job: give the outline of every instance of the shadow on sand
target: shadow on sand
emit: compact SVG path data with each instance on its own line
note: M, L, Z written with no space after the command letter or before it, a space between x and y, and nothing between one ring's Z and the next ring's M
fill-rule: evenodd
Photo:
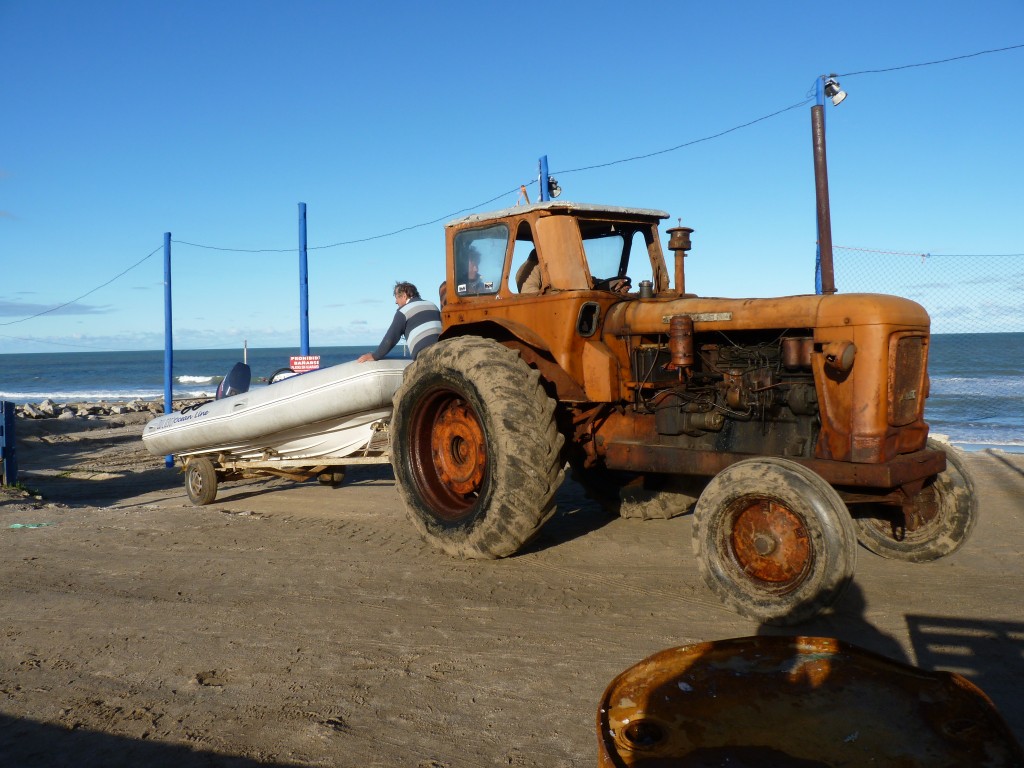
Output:
M906 618L914 657L910 658L896 639L875 627L866 617L866 605L862 589L853 581L833 610L795 627L762 626L757 634L767 636L810 636L835 638L900 662L913 665L927 671L957 672L979 687L989 697L1015 734L1024 736L1024 699L1019 694L1019 681L1024 678L1024 623L908 614Z
M9 768L137 768L266 768L293 766L297 763L267 762L194 749L190 747L119 736L83 729L73 729L26 719L15 718L0 714L0 741L3 745L3 765Z
M42 495L46 502L63 504L71 507L105 505L119 502L136 497L143 493L182 487L182 476L178 471L161 468L138 471L96 473L100 479L89 479L89 470L74 470L65 475L25 475L24 484Z

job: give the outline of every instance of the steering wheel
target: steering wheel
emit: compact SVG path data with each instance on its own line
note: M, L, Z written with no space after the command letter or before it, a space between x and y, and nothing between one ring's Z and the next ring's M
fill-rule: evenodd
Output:
M625 294L629 292L631 288L631 279L626 275L621 277L614 277L594 280L594 289L610 291L614 293Z

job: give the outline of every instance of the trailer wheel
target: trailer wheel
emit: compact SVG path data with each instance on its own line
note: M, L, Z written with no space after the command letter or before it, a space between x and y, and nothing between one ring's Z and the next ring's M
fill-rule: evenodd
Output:
M923 523L911 532L903 526L903 515L899 509L882 505L868 505L855 520L858 539L865 548L883 557L909 562L929 562L953 553L969 538L977 520L978 508L974 485L960 452L952 447L929 439L927 448L945 451L947 458L947 468L915 497L915 510Z
M197 506L203 506L211 503L215 500L217 492L217 478L214 465L210 459L203 457L190 459L185 469L185 484L187 493L192 503Z
M424 351L406 371L404 381L394 398L392 458L396 482L414 526L429 543L452 556L483 559L509 556L519 550L554 512L554 496L563 479L562 438L555 425L555 403L544 391L537 372L526 365L517 352L488 339L461 337L439 342Z
M781 625L795 624L813 617L838 599L853 577L857 548L853 523L840 496L823 478L800 464L781 458L765 457L741 461L726 468L711 480L695 506L692 541L701 575L712 591L740 614L765 623Z

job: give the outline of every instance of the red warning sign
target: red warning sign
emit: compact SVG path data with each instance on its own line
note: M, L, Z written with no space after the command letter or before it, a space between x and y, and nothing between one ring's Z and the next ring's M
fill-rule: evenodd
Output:
M308 355L306 356L291 356L289 367L297 373L301 373L319 369L320 365L320 355Z

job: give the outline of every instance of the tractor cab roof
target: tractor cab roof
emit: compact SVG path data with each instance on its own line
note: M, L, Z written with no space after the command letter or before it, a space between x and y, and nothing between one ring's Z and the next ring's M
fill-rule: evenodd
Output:
M551 214L567 214L585 217L606 218L635 221L640 220L656 222L660 219L667 219L669 214L660 210L600 205L565 201L548 201L513 207L491 212L476 213L450 221L445 227L461 226L474 223L482 223L537 212L547 211Z

